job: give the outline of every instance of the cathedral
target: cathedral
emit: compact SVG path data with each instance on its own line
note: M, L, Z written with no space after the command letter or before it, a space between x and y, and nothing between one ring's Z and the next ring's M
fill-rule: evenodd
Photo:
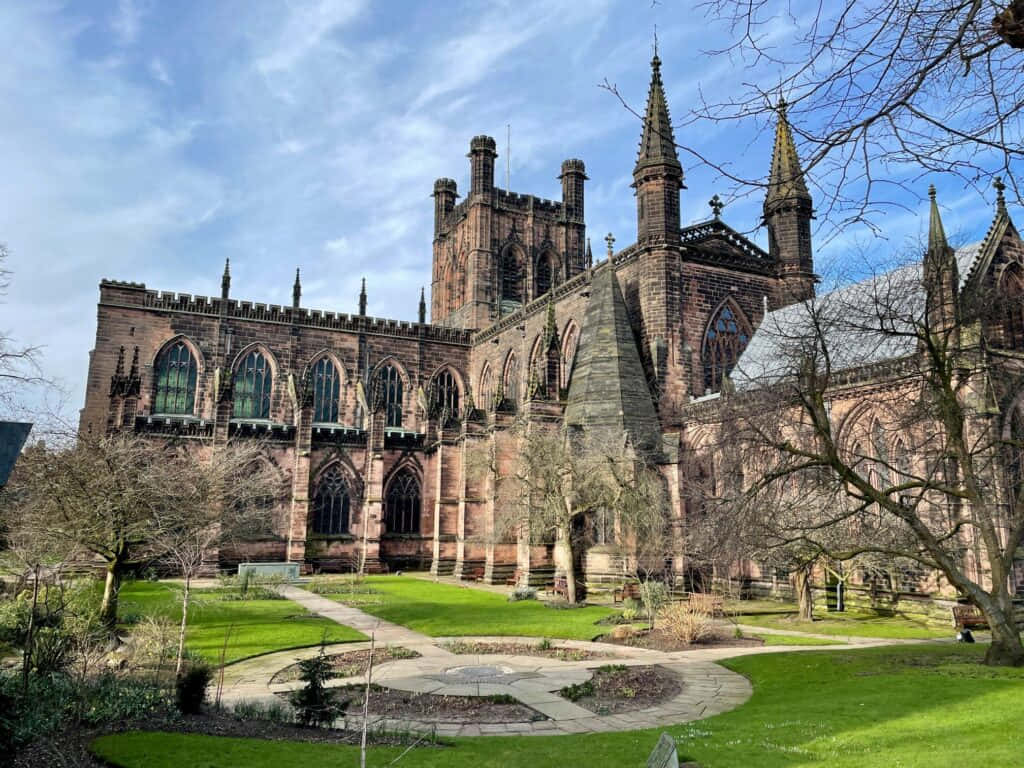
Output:
M767 316L814 296L816 282L810 225L814 210L784 110L780 105L763 212L767 251L740 233L758 222L745 222L736 230L723 220L716 196L708 220L682 228L679 198L685 187L660 71L655 55L632 185L636 200L637 241L617 248L612 236L598 239L607 255L595 261L585 226L585 162L569 158L560 165L561 200L548 200L495 187L495 139L476 135L469 144L470 188L460 191L449 177L433 182L434 225L430 307L422 294L417 323L367 317L365 283L356 314L304 308L297 272L290 306L269 305L233 297L226 264L219 296L204 297L153 290L140 283L101 281L97 328L80 428L85 434L128 430L215 446L239 439L260 438L289 491L279 502L286 524L275 536L247 543L243 551L219 553L222 564L242 559L301 562L308 571L413 568L504 584L514 574L536 585L550 580L558 568L551 544L490 540L496 510L492 484L480 484L467 469L467 452L515 425L532 420L580 427L611 426L627 434L632 445L654 457L667 485L668 515L677 531L685 529L692 467L701 448L702 423ZM1024 258L1019 236L1002 205L987 239L970 251L968 269L983 270ZM614 576L614 547L594 545L579 564L586 581ZM681 544L671 562L680 579L692 569ZM750 563L748 577L769 584L777 575Z

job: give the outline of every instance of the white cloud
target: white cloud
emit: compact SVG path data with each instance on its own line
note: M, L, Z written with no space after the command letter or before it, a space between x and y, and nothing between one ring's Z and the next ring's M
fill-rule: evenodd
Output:
M166 65L162 59L158 57L151 58L149 66L150 71L155 79L161 83L167 86L173 85L173 80L168 70Z
M117 9L110 23L113 31L123 44L130 45L137 40L141 27L143 12L136 4L134 0L118 0Z

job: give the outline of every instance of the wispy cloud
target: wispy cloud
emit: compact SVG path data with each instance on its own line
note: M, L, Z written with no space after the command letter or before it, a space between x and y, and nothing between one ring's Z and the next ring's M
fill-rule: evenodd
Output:
M134 0L118 0L117 8L110 22L111 28L122 44L131 44L135 42L139 35L142 20L143 12Z

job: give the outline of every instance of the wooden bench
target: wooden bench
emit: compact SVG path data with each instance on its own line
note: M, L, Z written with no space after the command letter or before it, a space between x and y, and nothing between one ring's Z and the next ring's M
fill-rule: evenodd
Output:
M622 603L626 599L630 599L642 601L642 594L640 585L634 582L625 584L613 591L613 603Z
M557 577L549 588L550 593L555 597L562 596L567 600L569 599L568 585L566 577ZM577 601L584 601L586 594L586 589L584 584L577 580L576 585L576 595Z
M957 629L988 628L988 621L977 607L973 605L964 604L962 605L956 605L951 608L954 626Z
M506 581L506 585L516 587L520 585L520 581L522 577L523 573L521 569L516 569L513 575L507 577Z
M720 618L724 616L724 600L721 596L705 593L689 593L688 600L693 609L713 618Z

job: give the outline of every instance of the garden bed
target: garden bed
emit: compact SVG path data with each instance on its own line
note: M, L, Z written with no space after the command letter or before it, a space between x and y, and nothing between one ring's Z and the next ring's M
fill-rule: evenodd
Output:
M602 636L601 641L609 644L668 652L694 650L709 648L744 647L756 647L765 645L765 641L759 638L747 637L736 637L721 635L715 635L702 639L691 644L685 644L677 637L660 629L653 630L641 630L629 635L617 637L612 634Z
M370 654L369 649L363 650L346 652L327 656L335 676L339 678L351 677L365 673ZM394 660L418 658L422 655L415 651L401 647L388 647L374 649L373 660L374 666ZM299 664L295 663L280 670L271 677L270 684L276 684L292 682L300 679L301 672Z
M614 714L645 709L658 705L677 696L682 690L682 683L674 673L662 666L637 666L607 665L597 669L591 679L583 683L569 686L560 690L560 695L582 707L600 715Z
M504 695L486 696L452 696L409 692L372 685L369 703L369 715L443 723L506 723L545 720L545 716L509 696ZM340 698L350 700L348 715L356 718L360 717L365 685L351 685L338 688Z
M452 653L461 655L470 654L488 655L497 654L546 658L568 661L583 661L606 658L614 658L617 654L582 649L559 647L543 642L532 644L517 642L483 642L455 640L443 645L445 649Z

